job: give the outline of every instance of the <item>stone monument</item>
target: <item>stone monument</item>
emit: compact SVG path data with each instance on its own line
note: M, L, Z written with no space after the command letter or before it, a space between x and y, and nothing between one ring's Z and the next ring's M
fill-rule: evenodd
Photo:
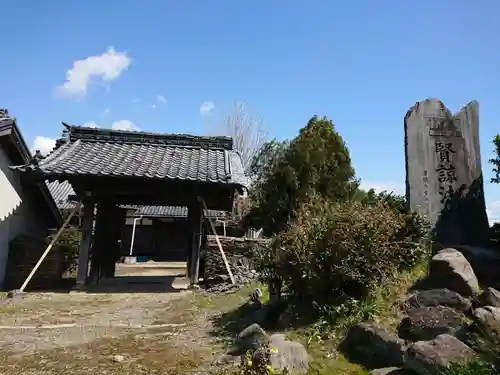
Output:
M444 245L463 244L477 246L487 245L489 228L485 204L480 154L479 135L478 102L472 101L460 110L458 114L452 115L442 102L436 99L427 99L417 103L409 109L405 118L406 196L411 209L416 210L427 217L431 225L435 241Z

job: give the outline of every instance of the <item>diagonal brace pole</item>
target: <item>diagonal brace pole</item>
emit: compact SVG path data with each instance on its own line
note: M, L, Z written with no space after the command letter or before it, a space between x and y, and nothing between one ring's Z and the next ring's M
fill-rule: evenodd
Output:
M221 254L232 283L233 285L236 284L233 274L231 270L224 251L223 249L214 225L213 220L209 217L207 216L208 219L212 230L215 236L216 242L218 246L219 250ZM204 212L208 211L206 204L202 196L198 198L200 200L203 206Z

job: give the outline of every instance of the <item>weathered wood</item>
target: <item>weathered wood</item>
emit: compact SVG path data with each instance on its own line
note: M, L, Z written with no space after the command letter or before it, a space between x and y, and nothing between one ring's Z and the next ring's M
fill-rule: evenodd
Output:
M197 196L203 193L208 208L231 211L234 191L234 186L214 183L206 183L190 181L182 182L155 180L134 179L130 178L110 178L102 177L94 178L90 177L80 178L74 177L69 180L79 198L86 191L91 191L96 200L101 200L106 199L111 196L115 198L116 202L120 204L149 205L163 205L186 206L190 205ZM170 194L165 194L166 190Z
M437 242L450 245L455 244L484 245L487 240L488 223L485 207L479 141L478 103L474 101L466 106L454 117L441 101L434 99L427 99L415 104L405 115L405 141L407 198L411 209L417 210L428 218L433 231L434 238Z
M202 227L203 210L200 202L196 201L196 202L191 204L188 208L188 222L190 223L191 237L190 245L189 270L189 276L191 285L196 285L199 280L200 255L201 249Z
M90 199L84 199L83 204L82 231L82 238L80 243L76 284L77 288L83 288L87 282L89 261L89 257L93 234L92 233L93 229L94 211L94 202Z
M99 202L96 216L95 237L94 243L92 248L92 252L90 278L92 282L97 282L104 277L114 277L115 263L119 256L118 239L117 228L118 224L123 222L123 220L117 220L117 207L112 196L105 200Z

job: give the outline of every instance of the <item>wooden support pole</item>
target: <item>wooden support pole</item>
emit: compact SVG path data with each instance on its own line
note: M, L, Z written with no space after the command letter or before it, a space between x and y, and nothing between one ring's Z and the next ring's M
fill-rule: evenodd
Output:
M215 226L212 219L208 217L209 222L217 243L220 252L230 278L233 285L236 283L228 262L217 233L216 230ZM205 202L203 198L202 197L198 197L198 198L201 202L204 210L206 211L208 210Z
M63 231L66 227L76 212L78 212L80 208L79 203L68 216L65 221L43 253L38 261L20 288L20 292L23 292L26 287L40 266L43 261L46 257L52 248L55 243L59 238Z
M82 225L81 229L82 233L82 238L80 243L77 274L76 281L76 288L84 288L87 282L89 261L89 255L92 242L93 232L94 206L94 202L89 199L85 199L83 203L83 210Z

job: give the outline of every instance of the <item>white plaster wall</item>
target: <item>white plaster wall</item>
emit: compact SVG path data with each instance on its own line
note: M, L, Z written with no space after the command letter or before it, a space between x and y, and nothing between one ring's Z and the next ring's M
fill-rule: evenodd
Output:
M6 270L9 248L9 241L19 234L27 234L37 236L43 236L45 233L45 226L43 222L39 220L35 211L23 192L20 177L17 173L10 170L8 166L12 164L0 147L0 287L3 286Z

